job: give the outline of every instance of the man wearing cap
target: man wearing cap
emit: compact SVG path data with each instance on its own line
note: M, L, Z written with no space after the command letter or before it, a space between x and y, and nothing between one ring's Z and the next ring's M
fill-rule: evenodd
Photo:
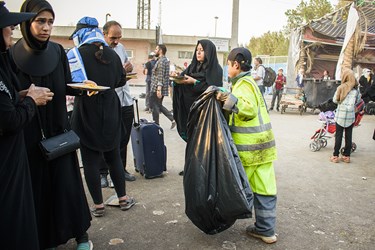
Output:
M284 86L286 83L286 78L283 74L283 69L281 68L278 69L278 74L273 87L273 93L270 110L271 111L273 110L276 98L277 98L277 101L276 110L279 112L280 101L282 94Z
M216 97L219 101L223 102L223 109L234 114L229 116L228 124L230 128L232 136L252 189L254 196L255 223L246 228L247 233L252 236L260 239L264 242L270 244L277 241L275 232L276 212L276 183L273 162L277 158L274 135L272 131L270 120L262 93L251 75L251 65L252 57L250 51L245 48L234 48L228 56L228 74L232 83L232 93L227 92L222 90L217 92Z

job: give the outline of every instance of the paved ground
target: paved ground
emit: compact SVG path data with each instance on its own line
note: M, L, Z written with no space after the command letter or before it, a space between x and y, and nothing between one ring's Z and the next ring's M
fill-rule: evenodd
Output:
M309 145L311 136L321 125L317 120L317 116L310 112L300 116L296 110L287 109L285 114L270 112L278 149L278 159L275 163L278 188L277 224L278 242L272 245L267 245L246 235L244 230L253 220L239 220L229 229L219 234L211 236L203 233L190 222L184 212L184 199L182 177L178 176L178 172L183 169L185 144L179 137L176 130L169 130L170 123L163 115L160 122L165 130L165 141L168 148L168 171L163 178L147 180L136 174L137 180L127 184L128 194L136 197L137 205L129 211L124 212L115 207L107 207L105 216L101 218L93 218L89 233L95 249L238 249L375 249L375 141L371 139L375 124L375 116L364 116L361 126L354 129L353 140L359 147L352 155L352 163L348 164L343 163L333 164L328 160L333 150L334 139L329 139L327 147L317 152L310 152ZM103 189L103 194L105 199L114 194L114 189ZM132 87L132 93L137 96L144 91L143 87ZM74 249L74 242L71 241L58 249ZM151 120L151 115L141 111L141 116ZM132 161L129 160L128 169L134 173ZM169 97L165 101L166 107L171 107L171 101ZM140 107L144 109L144 99L140 99ZM131 147L129 143L129 159L132 159ZM88 201L92 204L91 198L87 192Z

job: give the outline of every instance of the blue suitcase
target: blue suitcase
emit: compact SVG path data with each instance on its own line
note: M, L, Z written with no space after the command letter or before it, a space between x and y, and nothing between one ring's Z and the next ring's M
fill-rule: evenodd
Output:
M139 119L138 100L135 99L136 107L137 121L134 121L132 128L131 135L132 146L134 159L134 165L137 171L138 171L148 179L158 177L162 177L164 171L166 171L166 160L167 152L166 147L164 143L164 133L162 128L154 122L150 122L144 119Z

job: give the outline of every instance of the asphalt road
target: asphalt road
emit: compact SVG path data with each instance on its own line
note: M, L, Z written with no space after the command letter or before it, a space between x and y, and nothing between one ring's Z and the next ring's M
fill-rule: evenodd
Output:
M315 152L309 150L310 137L322 125L318 121L318 116L310 111L300 116L297 110L288 108L283 115L274 111L270 113L278 150L278 159L275 163L278 191L277 224L278 242L272 245L268 245L245 234L245 227L253 222L253 219L239 220L229 229L216 235L206 235L193 225L184 213L184 197L182 179L177 173L183 169L185 143L179 138L176 129L170 130L170 122L161 114L161 124L165 132L165 142L168 149L167 172L163 178L147 180L134 171L130 142L128 149L128 170L136 174L137 180L127 184L127 192L137 200L137 204L128 211L122 211L116 207L107 207L105 216L101 218L93 218L89 234L95 249L146 249L150 250L163 249L375 249L375 141L371 139L375 126L375 116L364 116L361 126L354 128L353 140L359 148L352 155L350 164L343 163L333 164L329 160L333 150L334 139L329 139L327 147ZM74 249L76 243L72 240L57 249ZM104 188L103 192L104 200L114 194L114 189ZM145 88L131 86L132 94L138 96ZM151 120L151 114L141 112L141 117ZM165 98L165 106L171 108L171 98ZM140 99L141 110L144 108L144 99ZM91 198L87 191L88 202L92 204ZM270 95L265 99L269 101Z

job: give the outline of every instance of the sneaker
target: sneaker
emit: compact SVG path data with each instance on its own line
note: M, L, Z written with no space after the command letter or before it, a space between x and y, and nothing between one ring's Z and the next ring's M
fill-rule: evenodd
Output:
M266 236L262 235L258 232L256 231L255 227L251 225L246 228L247 235L248 234L253 237L261 239L264 242L268 244L271 244L276 242L277 240L277 236L275 234L271 236Z
M120 208L122 211L129 210L131 207L135 205L135 199L132 197L127 196L127 199L125 200L119 200Z
M76 250L92 250L93 248L93 244L91 240L90 240L87 242L79 243L77 246Z
M149 111L150 109L149 108L145 108L144 111Z
M279 112L280 111L279 108L276 108L276 111Z
M101 181L101 187L104 188L108 187L109 183L108 182L107 176L106 174L102 174L100 175Z
M101 217L103 216L105 211L105 207L96 207L95 205L91 207L90 210L91 214L95 217Z
M269 108L269 111L273 111L273 108Z
M171 128L170 127L171 130L176 127L176 122L174 121L172 121Z
M136 179L136 177L128 172L129 171L125 170L125 180L128 181L135 181Z

